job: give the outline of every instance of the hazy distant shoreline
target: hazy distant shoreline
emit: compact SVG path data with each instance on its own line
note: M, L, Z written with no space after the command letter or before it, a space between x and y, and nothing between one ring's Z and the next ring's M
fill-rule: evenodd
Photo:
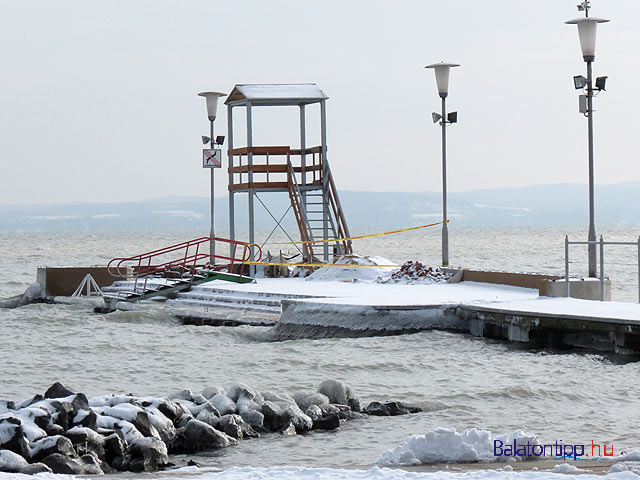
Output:
M164 197L151 200L128 202L0 205L0 233L31 232L84 232L209 230L209 198L204 197ZM478 190L449 194L449 215L453 226L512 226L583 225L588 224L587 201L587 186L578 184L556 184L527 187ZM437 222L441 217L441 192L359 192L346 190L340 193L342 204L351 229L394 228ZM596 187L596 225L640 225L640 181L614 185L601 185ZM259 194L278 219L287 210L289 200L287 194ZM216 224L221 230L228 227L228 207L226 198L216 198ZM257 228L268 229L274 227L271 218L261 206L256 207ZM240 229L246 210L246 201L244 195L237 195L236 212ZM290 213L284 224L288 227L295 227Z

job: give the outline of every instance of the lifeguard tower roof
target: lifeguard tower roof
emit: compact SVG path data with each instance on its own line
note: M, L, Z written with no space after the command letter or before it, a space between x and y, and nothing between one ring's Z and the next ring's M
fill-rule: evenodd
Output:
M304 83L302 84L237 84L227 98L224 104L235 106L245 105L249 103L256 106L287 105L301 105L317 103L329 98L315 83Z

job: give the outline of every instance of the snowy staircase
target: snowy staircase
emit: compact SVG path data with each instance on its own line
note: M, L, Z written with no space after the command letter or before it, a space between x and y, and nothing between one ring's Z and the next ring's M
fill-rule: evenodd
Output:
M248 283L253 282L253 278L222 272L210 271L186 275L179 278L145 277L139 278L135 281L116 281L113 285L102 288L104 301L109 310L113 310L118 301L133 302L150 299L154 297L162 297L184 291L190 290L197 285L215 280L222 280L237 283Z
M297 180L294 169L290 161L288 161L288 191L302 242L306 262L312 263L321 258L328 262L331 255L339 254L352 253L351 241L343 239L349 238L349 232L329 165L325 164L323 168L322 190L303 190ZM335 240L326 242L320 242L323 240Z
M200 286L192 288L189 292L182 292L177 294L175 298L166 302L173 307L215 307L227 309L237 309L245 311L280 313L281 309L281 300L288 299L311 298L306 295L282 294L255 292L237 291L220 288L213 288L209 286Z

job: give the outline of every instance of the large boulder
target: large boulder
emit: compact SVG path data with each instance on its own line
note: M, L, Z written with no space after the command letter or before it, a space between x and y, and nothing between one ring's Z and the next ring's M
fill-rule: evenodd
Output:
M233 383L227 390L227 396L235 402L237 402L240 397L243 396L250 400L252 400L257 397L257 392L246 385L242 383Z
M221 416L228 414L232 414L237 413L237 409L236 404L232 399L227 396L223 394L218 394L213 396L210 400Z
M311 405L310 407L306 409L304 413L311 418L314 422L319 419L323 417L323 413L320 407L316 405Z
M105 447L105 437L90 429L85 427L73 427L64 434L72 443L75 450L78 454L94 453L99 459L104 459L106 454Z
M242 438L259 438L260 436L240 415L234 414L229 414L220 418L216 428L230 436L237 439ZM238 430L234 426L238 426L241 432L241 437L236 437L228 432L234 432Z
M59 382L55 382L45 393L44 398L49 399L61 398L68 397L75 394L65 387Z
M298 406L302 411L306 411L311 405L321 405L330 403L329 398L325 395L321 393L312 391L300 391L293 394L293 398Z
M196 419L191 419L184 428L178 429L172 451L181 452L194 452L199 450L223 448L233 444L237 444L236 440L206 424Z
M318 386L318 392L327 396L330 402L334 404L348 405L350 400L354 401L358 399L355 393L349 386L338 380L325 380Z
M418 407L407 406L399 402L389 402L383 403L375 401L369 404L364 411L364 413L374 416L391 416L404 415L414 413L418 413L423 410Z
M130 423L145 437L154 437L160 439L160 436L157 430L151 423L148 414L143 408L133 404L126 403L126 404L117 405L108 409L104 412L104 415L126 421Z
M53 473L73 475L80 475L85 473L85 468L80 459L75 459L60 453L54 453L42 459L42 463L51 469Z
M103 469L103 464L94 454L88 453L81 456L80 461L83 468L83 475L102 475L106 473Z
M314 419L312 429L315 430L332 430L336 429L340 427L340 417L336 414L332 414L316 419Z
M159 470L168 464L168 454L167 447L164 442L155 438L146 438L133 441L127 450L130 457L129 464L129 470L137 472L153 472Z
M284 413L284 409L280 407L280 405L272 401L265 401L262 406L263 424L265 428L273 432L278 431L287 425L288 421L288 417L285 417Z
M84 427L88 428L92 430L97 430L97 414L91 410L78 410L72 420L70 427L76 427L74 426Z
M119 469L118 466L123 466L125 463L126 446L124 442L118 434L114 433L107 436L104 439L105 458L107 463L114 466Z
M188 389L178 391L174 392L166 397L170 400L183 400L192 401L192 397L193 395L192 391Z
M205 398L210 400L212 398L216 395L220 394L225 395L226 391L222 388L214 386L209 386L211 387L206 387L202 392L202 394Z
M22 456L16 453L9 450L0 450L0 472L4 472L15 473L20 472L22 468L26 467L29 463Z
M77 456L70 439L60 435L47 437L37 441L32 446L28 447L28 457L31 462L38 462L53 454L59 454L71 457Z
M287 420L287 423L291 423L295 427L296 433L300 434L312 430L313 426L313 422L310 417L309 417L302 412L298 406L294 404L286 408L284 412L284 415Z
M0 419L0 449L9 450L15 453L22 454L24 449L25 442L23 429L21 420L17 416L13 415L11 416Z

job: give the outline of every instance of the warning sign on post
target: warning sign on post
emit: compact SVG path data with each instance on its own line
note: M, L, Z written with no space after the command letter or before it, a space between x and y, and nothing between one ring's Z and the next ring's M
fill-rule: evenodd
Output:
M203 149L203 168L220 168L222 164L222 149Z

